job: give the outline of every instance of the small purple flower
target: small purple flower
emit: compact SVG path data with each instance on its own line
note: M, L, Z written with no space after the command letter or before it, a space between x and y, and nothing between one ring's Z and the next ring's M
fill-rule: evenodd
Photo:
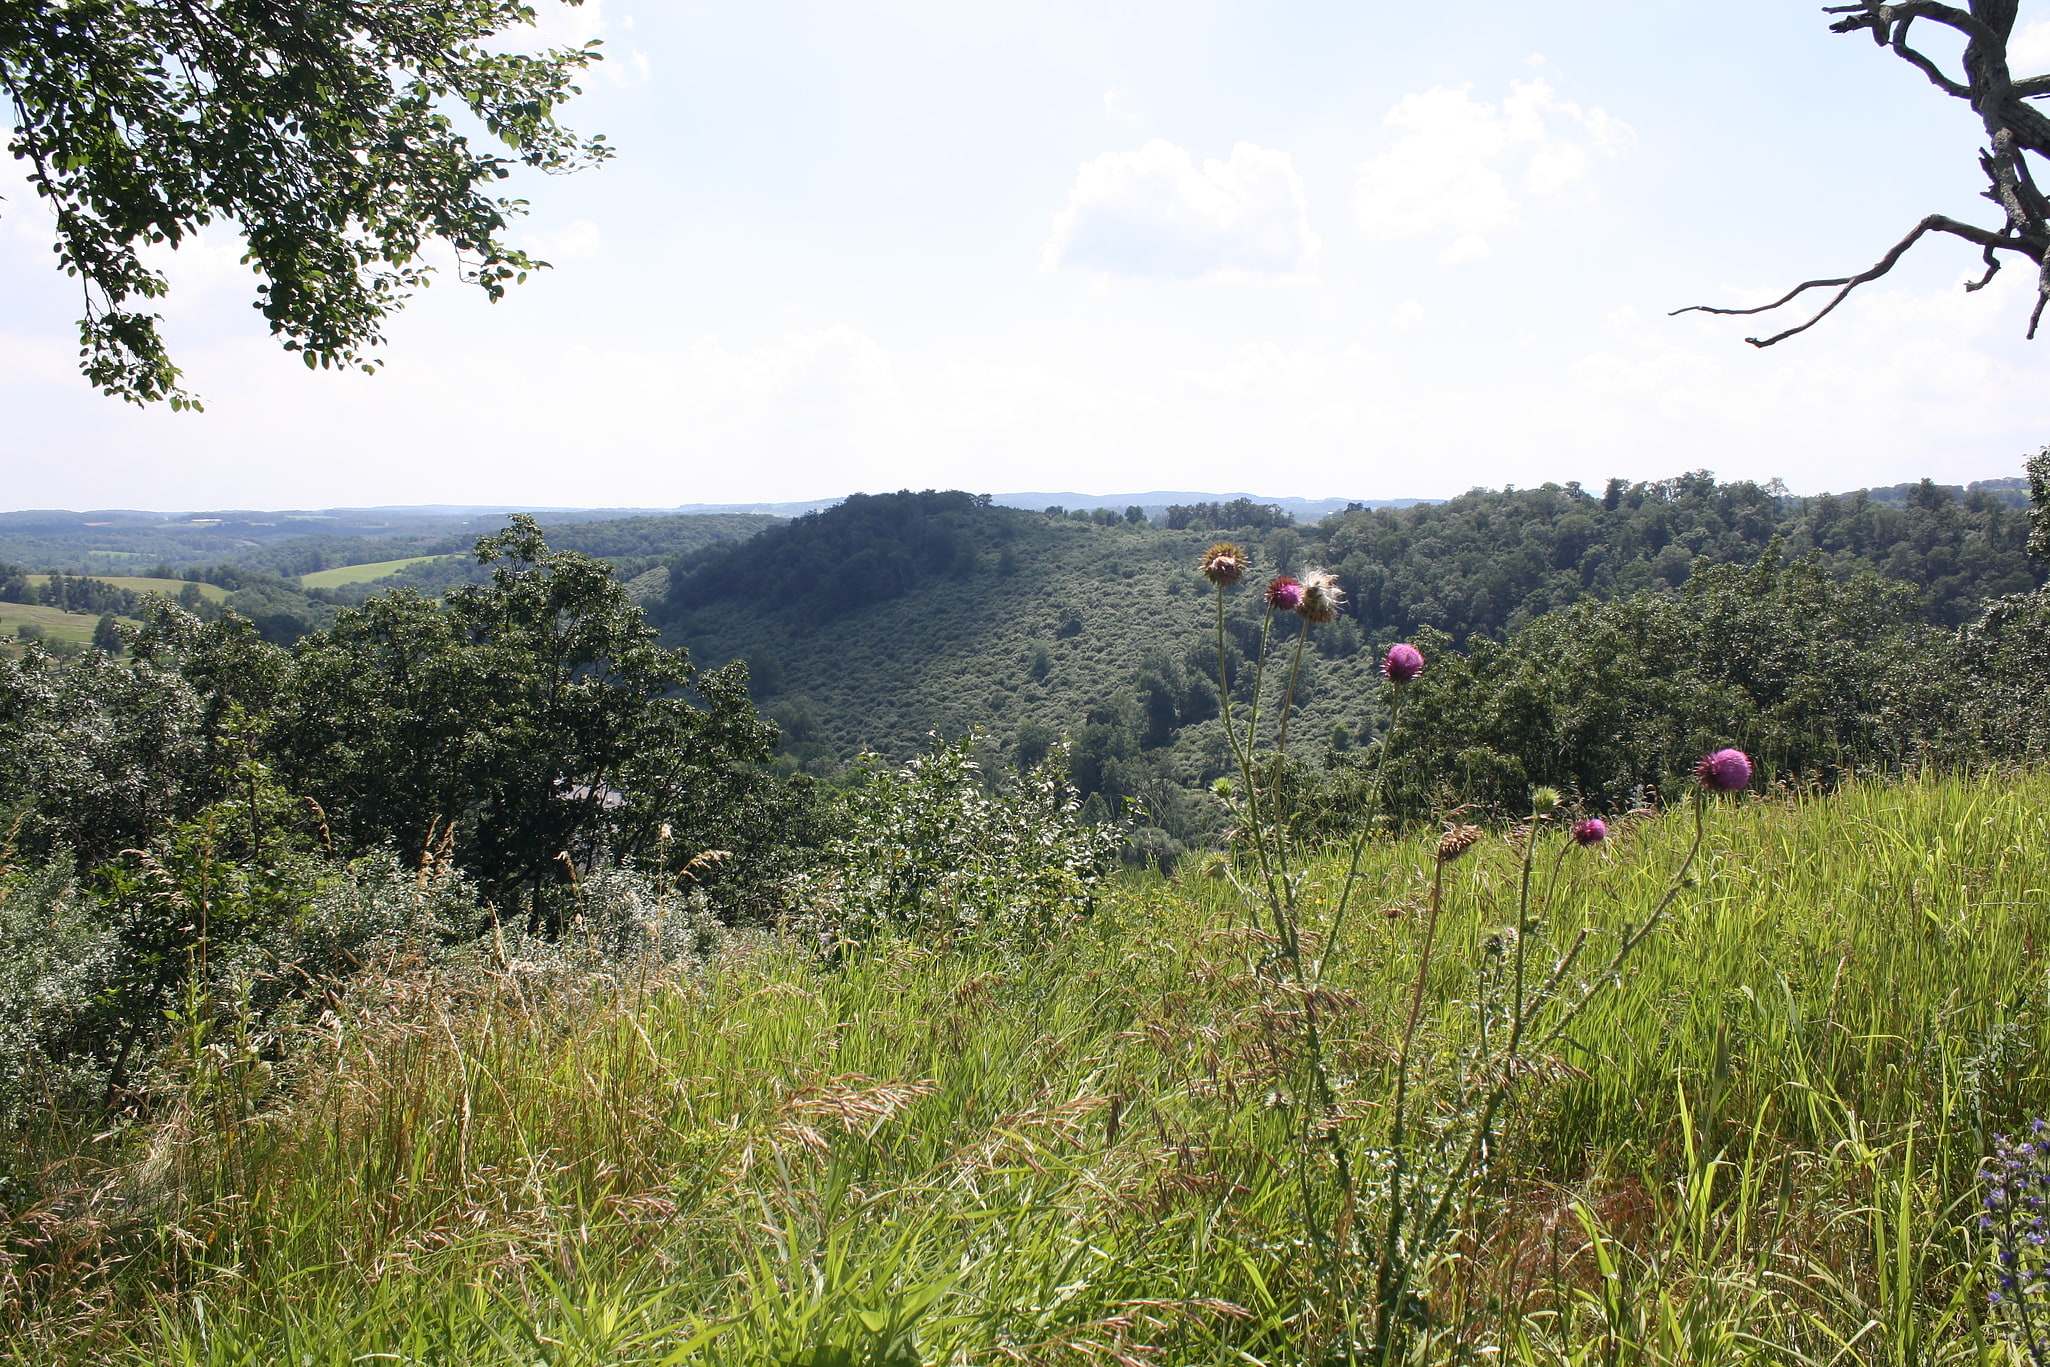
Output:
M1424 665L1424 658L1417 648L1407 643L1399 643L1390 647L1383 662L1382 671L1389 680L1398 684L1406 683L1418 677Z
M1735 748L1724 748L1703 756L1695 767L1695 777L1702 786L1718 791L1731 792L1746 788L1752 776L1752 765L1748 756Z
M1596 817L1585 819L1574 824L1570 829L1570 835L1575 843L1584 847L1589 847L1599 844L1606 838L1608 831L1606 824L1602 819Z
M1291 577L1284 576L1273 579L1266 591L1266 600L1270 608L1279 612L1292 612L1298 610L1303 598L1303 586Z

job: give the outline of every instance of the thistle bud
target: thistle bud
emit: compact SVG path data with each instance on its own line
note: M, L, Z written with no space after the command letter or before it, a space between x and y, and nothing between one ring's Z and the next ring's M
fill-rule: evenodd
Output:
M1213 545L1205 552L1200 562L1200 570L1209 581L1220 588L1229 587L1237 582L1250 566L1250 559L1242 548L1234 543L1222 542Z
M1532 791L1532 809L1535 816L1547 817L1556 813L1562 803L1562 795L1555 787L1541 786Z
M1417 648L1407 643L1399 643L1390 647L1382 665L1382 672L1391 682L1402 684L1413 680L1420 674L1424 664L1424 658Z
M1477 825L1455 824L1445 832L1438 843L1436 857L1440 863L1449 863L1459 858L1481 839L1482 831Z

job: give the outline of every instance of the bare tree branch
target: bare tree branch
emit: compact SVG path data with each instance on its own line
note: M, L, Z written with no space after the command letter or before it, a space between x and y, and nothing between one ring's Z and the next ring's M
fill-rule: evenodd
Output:
M1989 281L1999 265L1991 253L2001 249L2029 253L2025 244L1978 227L1939 215L1930 215L1922 220L1871 268L1850 277L1806 281L1771 303L1749 308L1726 308L1711 306L1689 306L1672 311L1669 316L1695 311L1724 316L1748 316L1776 310L1811 289L1839 289L1829 302L1806 322L1766 338L1745 338L1753 346L1763 348L1809 329L1835 309L1856 287L1886 275L1912 245L1931 231L1954 235L1983 246L1989 267L1986 278L1975 289Z
M1824 13L1844 16L1829 26L1834 33L1870 32L1875 44L1888 48L1949 95L1969 103L1985 128L1987 144L1978 156L1988 184L1982 195L2003 209L2004 222L1999 232L1934 213L1923 219L1873 266L1852 276L1806 281L1770 304L1744 309L1694 306L1673 311L1742 316L1770 312L1813 290L1835 290L1825 305L1805 322L1770 336L1745 339L1761 349L1803 332L1834 311L1857 287L1884 276L1913 245L1931 232L1953 236L1982 247L1983 276L1964 285L1967 291L1983 290L2001 269L2002 253L2020 253L2038 266L2037 295L2026 334L2033 339L2050 299L2050 200L2037 185L2026 155L2050 156L2050 116L2025 100L2050 95L2050 74L2014 81L2008 65L2008 42L2017 16L2017 0L1969 0L1969 9L1935 0L1863 0L1825 7ZM1954 78L1908 41L1913 24L1926 19L1966 36L1963 79Z
M1917 50L1906 45L1907 24L1903 23L1897 37L1891 46L1895 53L1922 71L1931 81L1946 93L1959 98L1969 98L1971 92L1969 86L1953 80L1938 67L1933 61Z
M1906 25L1916 19L1927 18L1963 33L1969 38L2004 49L2006 38L1974 14L1934 0L1910 0L1906 3L1887 4L1877 0L1866 0L1866 3L1824 7L1824 13L1852 15L1830 26L1833 32L1846 33L1869 27L1875 31L1875 41L1883 45L1890 42L1888 31L1895 24Z

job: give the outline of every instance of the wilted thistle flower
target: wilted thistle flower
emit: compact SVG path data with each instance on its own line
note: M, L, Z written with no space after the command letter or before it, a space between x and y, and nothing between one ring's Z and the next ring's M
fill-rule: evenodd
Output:
M1719 791L1730 792L1742 789L1748 785L1752 775L1752 762L1742 751L1732 748L1723 748L1702 757L1695 767L1695 777L1702 786Z
M1599 844L1607 837L1608 829L1605 822L1598 817L1585 819L1574 824L1570 829L1570 836L1575 843L1584 847L1589 847Z
M1311 570L1304 573L1300 586L1301 596L1295 611L1308 622L1319 624L1329 623L1335 619L1345 600L1334 573L1322 570Z
M1284 576L1273 579L1266 591L1266 601L1270 608L1276 611L1298 611L1303 598L1303 586L1292 577Z
M1477 825L1456 824L1446 831L1438 843L1436 857L1440 863L1447 863L1459 858L1481 839L1482 831Z
M1399 643L1390 647L1382 665L1382 672L1392 682L1399 684L1406 683L1418 677L1424 665L1424 658L1417 648L1407 643Z
M1210 582L1221 588L1229 587L1236 583L1250 566L1250 558L1242 548L1234 543L1222 542L1213 545L1204 553L1200 563L1201 571Z

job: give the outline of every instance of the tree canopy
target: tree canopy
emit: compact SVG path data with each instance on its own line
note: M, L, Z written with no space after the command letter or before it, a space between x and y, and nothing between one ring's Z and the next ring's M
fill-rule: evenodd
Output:
M1969 0L1968 7L1918 0L1901 3L1860 0L1856 3L1825 7L1825 13L1844 16L1830 26L1838 34L1868 32L1875 42L1915 68L1943 93L1967 102L1983 126L1988 140L1978 159L1989 185L1981 194L2002 210L2004 221L1997 231L1934 213L1923 218L1871 267L1851 275L1803 282L1768 304L1750 308L1691 307L1675 311L1745 316L1772 312L1813 290L1835 290L1825 305L1806 321L1773 334L1745 340L1764 348L1807 330L1829 314L1857 287L1886 275L1908 250L1932 232L1957 237L1980 247L1985 273L1965 288L1976 291L1990 283L2003 264L2003 254L2019 255L2038 267L2036 302L2027 329L2033 339L2050 298L2050 201L2038 186L2026 154L2050 158L2050 117L2027 101L2050 96L2050 74L2018 76L2011 68L2008 47L2020 0ZM1965 40L1957 71L1952 73L1914 44L1913 28L1920 21L1946 28Z
M432 273L421 252L434 241L452 248L460 277L494 298L540 263L505 241L507 225L525 203L493 192L517 164L559 173L609 157L603 139L582 139L555 119L558 106L577 91L574 74L600 58L596 43L530 54L496 51L486 41L535 17L530 5L502 0L0 0L0 74L13 130L8 146L53 216L57 262L82 285L81 370L109 397L192 406L147 303L164 295L169 281L142 254L151 245L177 246L216 220L238 229L259 283L255 303L283 344L314 366L374 366L383 321Z

